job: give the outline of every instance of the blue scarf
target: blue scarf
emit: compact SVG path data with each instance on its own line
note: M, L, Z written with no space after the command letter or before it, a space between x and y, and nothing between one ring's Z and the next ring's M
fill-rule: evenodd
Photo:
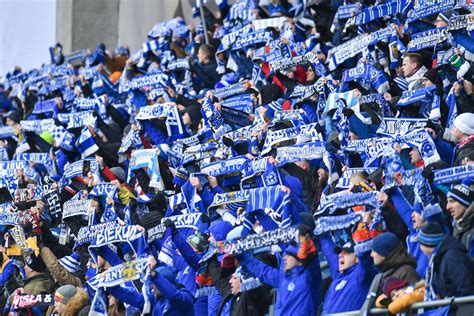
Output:
M412 8L412 2L409 0L400 0L394 1L365 8L360 15L355 16L355 25L362 25L367 24L372 21L384 17L394 15L401 13L406 16L407 11Z
M236 172L240 172L242 166L248 159L244 156L239 156L233 158L208 164L201 167L201 172L206 174L212 176L216 177L222 175Z
M20 125L23 131L30 131L34 132L41 133L50 129L54 126L54 119L43 119L41 120L24 120L20 121Z
M436 86L429 86L429 87L408 91L404 91L401 98L400 99L397 104L397 106L406 106L416 102L422 101L428 98L432 98L433 96L433 92L436 88Z
M317 123L310 123L312 124L301 125L281 130L268 131L265 141L261 154L262 155L267 153L273 148L271 147L281 142L294 139L303 136L309 137L313 141L317 140L322 141L322 138L320 134L316 129Z
M409 52L413 52L421 50L427 48L431 48L444 41L448 38L448 33L447 28L439 28L431 29L412 35L411 41L408 43L407 50Z
M155 149L142 149L138 150L133 151L130 159L128 181L134 175L133 170L144 168L147 168L147 172L150 178L150 186L157 188L160 190L164 190L164 186L159 168L158 155L158 151Z
M336 47L330 50L331 58L329 61L329 70L331 71L348 59L353 57L362 52L368 47L375 44L384 39L390 38L393 30L391 27L387 27L387 28L374 32L368 35L360 35L355 38Z
M426 124L427 120L423 119L395 118L384 118L378 128L376 132L377 134L386 135L403 135L407 133L416 129L424 128Z
M260 30L262 31L258 31L247 34L243 34L239 36L233 44L232 47L233 50L237 50L244 49L249 46L259 44L266 43L270 40L272 39L272 34L270 31Z
M280 167L286 164L303 160L307 160L322 159L327 153L324 142L313 142L284 147L277 147L277 153L275 158L278 162Z
M230 97L233 96L244 93L246 89L243 82L238 82L231 85L225 87L219 88L214 90L214 96L219 99L225 99Z
M450 10L456 5L455 0L439 0L437 1L431 1L428 3L423 2L425 1L420 1L409 13L408 11L408 15L407 23L413 22L425 17L436 14L443 11Z
M314 230L314 235L320 235L324 233L347 228L352 226L359 222L362 218L362 213L349 213L351 214L336 216L329 216L319 217L316 221L316 226Z
M90 200L84 199L81 199L77 200L69 200L64 203L62 216L63 214L63 219L68 217L81 215L86 216L90 215L91 211L90 204Z
M464 179L470 178L474 178L474 165L464 165L455 167L442 169L434 171L434 179L433 183L436 185L452 183L460 181Z
M49 113L54 111L56 107L56 100L54 99L49 99L49 100L38 102L35 105L32 113L34 114L38 114Z

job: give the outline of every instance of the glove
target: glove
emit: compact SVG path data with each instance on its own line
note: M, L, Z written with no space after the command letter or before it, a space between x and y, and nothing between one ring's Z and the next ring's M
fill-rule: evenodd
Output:
M224 269L234 269L235 267L235 260L234 262L235 257L229 254L226 254L223 258L221 264L221 268Z
M164 226L171 229L171 232L173 236L177 234L177 229L174 222L172 220L168 219L166 219L164 223Z
M342 110L344 116L348 118L350 118L353 114L354 116L354 111L352 109L348 108L344 108L343 111Z
M297 256L303 263L303 264L307 264L308 262L316 257L317 253L316 247L314 243L314 242L309 235L304 236L300 236L300 241Z

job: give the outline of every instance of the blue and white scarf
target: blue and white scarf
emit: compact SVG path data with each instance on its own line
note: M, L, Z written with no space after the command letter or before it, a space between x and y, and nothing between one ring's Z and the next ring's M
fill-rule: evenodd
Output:
M440 157L437 151L434 143L431 137L426 130L422 129L418 129L420 130L415 130L400 137L397 137L396 140L400 142L400 141L412 147L416 147L420 153L426 165L439 161Z
M329 61L329 70L331 71L348 59L353 57L362 52L368 47L377 43L382 40L390 38L393 30L391 27L387 27L387 28L374 32L368 35L360 35L355 38L336 47L330 50L331 59Z
M325 144L322 142L316 141L318 142L313 142L284 147L277 147L277 153L275 158L278 162L278 166L282 166L286 164L303 160L308 160L321 159L328 154L325 148Z
M81 227L77 235L75 247L81 245L94 241L99 232L103 231L107 231L112 228L117 227L118 223L116 222L106 222L104 223Z
M83 159L95 153L99 150L99 148L96 144L92 135L90 131L87 127L84 127L78 139L77 139L75 144L77 149L81 155L82 159Z
M334 213L335 210L340 209L346 209L354 206L361 205L371 206L377 209L381 207L380 206L377 196L378 192L372 191L373 192L355 193L345 192L338 194L333 194L325 196L320 202L317 212L319 214L326 212L330 214Z
M139 149L144 146L143 145L140 135L140 132L136 130L132 129L129 131L122 140L122 143L120 147L118 152L119 154L124 153L132 146L137 149Z
M446 10L450 10L456 5L455 0L432 0L428 2L422 1L418 2L412 10L408 13L407 17L408 15L407 24L428 16L433 15Z
M263 30L262 30L254 32L240 35L233 44L232 46L232 50L240 50L252 45L263 44L267 43L268 41L272 39L272 33L269 31Z
M397 104L397 106L401 106L401 107L409 105L416 102L422 101L428 98L432 98L433 96L433 92L436 88L437 87L433 85L428 87L415 90L408 91L404 91L400 99Z
M57 119L63 124L67 124L67 129L71 129L81 127L83 127L87 125L91 125L94 126L96 120L94 116L92 111L83 111L85 112L69 113L60 113L57 115ZM52 125L53 123L54 125L54 119L53 121Z
M214 90L214 96L219 99L225 99L230 97L233 96L244 93L246 89L245 85L244 87L244 82L238 82L231 85L225 87L219 88Z
M145 87L164 86L168 86L169 76L162 72L158 72L156 73L148 74L134 78L128 82L121 83L119 88L119 92L125 92L130 90L141 89Z
M244 156L240 156L232 158L225 160L216 162L205 165L201 168L201 172L206 174L212 176L216 177L222 175L236 172L240 172L242 166L248 159Z
M164 190L164 185L159 168L158 155L158 151L155 149L142 149L138 150L133 151L130 159L128 181L133 175L133 170L143 168L147 168L147 172L150 177L150 186L157 188L160 190Z
M90 206L90 200L84 199L80 199L78 200L69 200L64 203L63 207L62 218L64 219L73 216L86 216L90 215L92 210Z
M3 126L1 127L0 128L0 139L11 138L9 137L15 138L16 136L15 132L13 128L14 127L8 126Z
M114 184L108 183L99 183L94 186L94 188L89 193L90 196L94 196L99 197L99 196L112 197L117 193L117 189Z
M115 243L119 243L123 245L123 250L125 254L131 251L138 256L142 255L145 249L146 242L144 237L143 232L139 231L135 226L127 225L129 226L112 226L98 232L95 239L88 248L90 254L93 261L97 263L97 248L111 244Z
M440 43L448 39L448 31L446 27L440 28L431 29L412 35L411 40L408 44L407 49L408 52L413 52L421 50L426 48L430 48L435 46Z
M49 99L49 100L37 102L35 105L32 113L34 114L38 114L49 113L54 111L56 107L56 100L54 99Z
M463 165L461 166L437 170L434 171L434 179L433 183L436 185L452 183L457 182L469 178L474 179L474 165Z
M377 134L386 135L403 135L413 130L423 128L425 127L427 121L426 119L394 118L384 118L378 128L376 132Z
M358 223L362 219L362 215L359 211L358 213L351 213L346 215L334 216L329 216L319 217L316 221L316 226L314 230L314 235L320 235L324 233L342 229L348 228Z
M348 189L350 186L350 179L352 175L358 172L365 172L369 174L370 174L376 170L378 168L347 168L342 174L336 185L336 188L341 189Z
M241 95L233 97L228 98L222 101L221 104L222 107L226 107L231 108L242 111L246 113L251 114L254 112L254 102L251 96L251 95L246 94L248 95Z
M309 52L304 55L298 56L291 58L287 59L287 58L270 63L271 69L276 72L279 71L305 64L311 64L314 68L315 71L318 76L322 76L326 75L327 71L325 67L318 58L317 55L311 52Z
M407 11L412 8L412 4L411 0L397 0L399 1L394 1L373 6L363 9L362 13L358 15L354 18L355 25L363 25L368 23L376 19L401 13L406 16Z
M266 154L271 150L273 146L281 142L294 139L301 137L308 137L312 141L322 141L321 134L316 130L317 123L310 123L312 124L301 125L281 130L273 130L268 132L261 154L262 155Z
M41 120L24 120L20 121L20 125L22 130L25 131L30 131L38 133L42 133L43 131L47 131L52 128L53 125L54 127L54 119L43 119Z

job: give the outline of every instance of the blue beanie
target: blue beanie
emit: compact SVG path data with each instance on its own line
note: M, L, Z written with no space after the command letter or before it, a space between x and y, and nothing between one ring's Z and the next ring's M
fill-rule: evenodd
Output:
M221 221L219 222L211 225L209 229L210 233L214 236L215 240L218 241L226 240L226 237L228 233L232 230L233 226L232 224L227 221Z
M299 249L295 246L290 244L290 245L287 246L285 250L286 253L293 256L293 257L298 258L297 256L298 250Z
M171 283L175 283L177 272L176 270L170 267L166 266L159 266L161 267L157 267L155 271L158 274L169 281Z
M424 245L430 247L436 247L443 239L445 235L443 231L442 227L435 223L430 223L426 225L419 231L418 236L418 242L422 245Z
M373 241L372 246L372 250L378 254L384 257L388 257L400 244L400 242L395 234L394 234L390 232L385 232L385 233L378 235Z

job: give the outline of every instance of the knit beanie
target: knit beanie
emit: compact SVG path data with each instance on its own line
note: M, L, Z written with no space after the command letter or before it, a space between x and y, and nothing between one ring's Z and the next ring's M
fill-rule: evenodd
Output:
M226 240L226 238L227 234L231 231L233 227L232 224L226 221L221 221L219 222L211 225L209 229L210 233L214 236L215 240L218 241Z
M456 117L453 124L458 130L467 135L474 135L474 113L462 113Z
M383 292L386 296L390 297L390 293L394 290L397 290L406 287L408 283L407 282L407 281L402 279L391 277L389 277L384 281L383 286Z
M65 285L58 288L55 293L55 301L66 305L71 298L76 294L77 290L73 285Z
M395 234L394 234L390 232L386 232L384 233L379 235L374 239L373 240L372 246L372 250L378 254L384 257L388 257L400 244L400 242Z
M447 196L457 201L463 205L467 207L473 202L474 198L474 194L469 185L465 184L466 183L462 183L456 185L448 191Z
M78 271L80 266L80 257L78 253L72 253L72 255L70 256L66 256L60 259L59 258L59 263L67 270L71 273L74 273Z
M428 224L421 228L421 229L418 234L418 242L422 245L430 247L434 247L438 245L443 239L444 237L444 233L442 229L438 224L434 223L428 223Z

